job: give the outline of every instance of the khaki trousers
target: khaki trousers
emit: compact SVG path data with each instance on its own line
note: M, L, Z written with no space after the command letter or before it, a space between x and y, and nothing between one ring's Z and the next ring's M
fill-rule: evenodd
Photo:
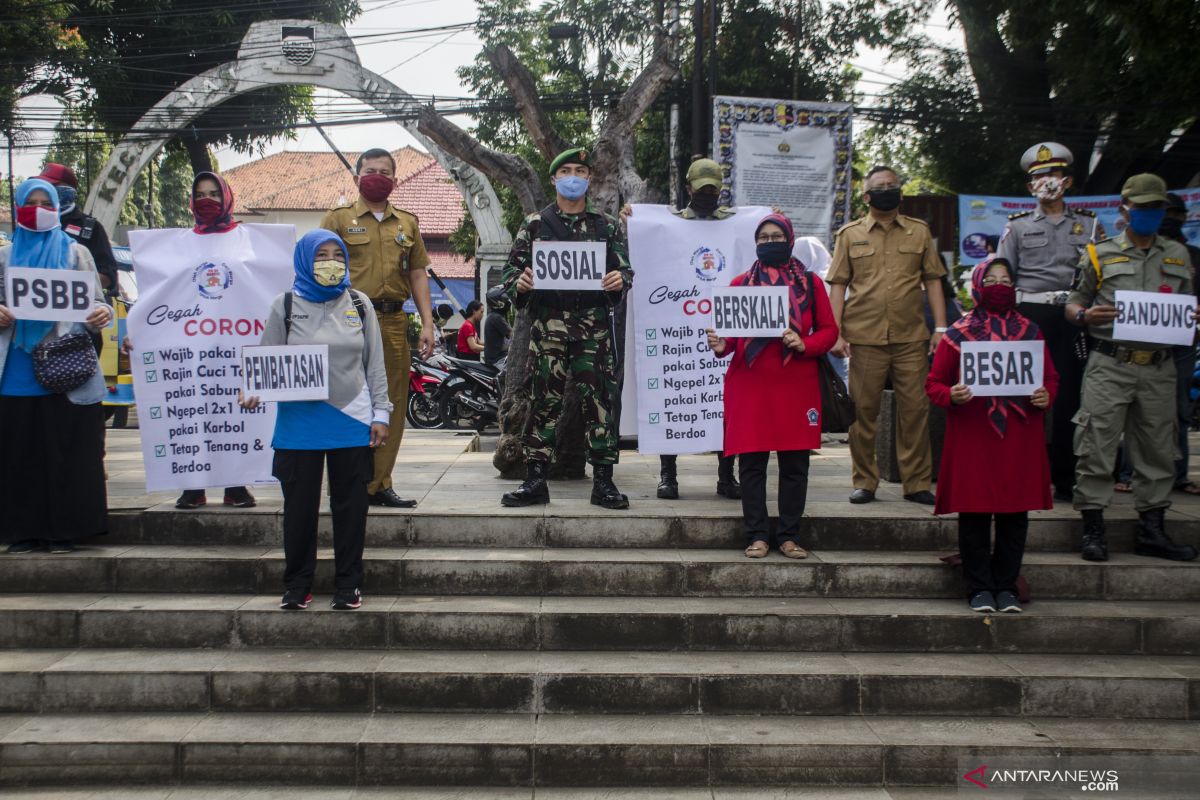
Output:
M880 480L876 457L876 438L883 391L890 374L897 407L896 452L905 494L929 490L931 486L932 461L928 429L929 403L925 391L925 381L929 368L927 341L877 346L853 344L849 364L849 390L856 407L856 420L850 427L849 438L853 467L853 487L876 491Z
M373 459L373 478L368 488L369 493L373 494L392 487L391 475L395 465L404 430L406 416L410 366L410 350L407 336L408 314L401 312L388 313L377 313L383 344L389 398L394 405L386 444L375 449Z

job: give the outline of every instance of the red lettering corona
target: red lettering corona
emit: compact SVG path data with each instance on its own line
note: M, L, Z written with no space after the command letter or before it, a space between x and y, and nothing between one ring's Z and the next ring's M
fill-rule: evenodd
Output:
M184 332L186 336L199 336L203 337L216 336L261 336L265 328L265 324L261 320L237 319L238 320L205 318L200 320L190 319L184 324Z
M712 311L712 303L710 299L704 298L697 300L691 299L684 301L682 308L684 313L688 315L710 315Z

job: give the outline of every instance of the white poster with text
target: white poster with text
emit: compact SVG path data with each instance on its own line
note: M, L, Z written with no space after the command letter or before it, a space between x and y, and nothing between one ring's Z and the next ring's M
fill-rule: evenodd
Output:
M267 403L250 412L237 406L237 394L242 382L241 347L259 344L272 300L292 287L295 232L292 225L240 225L225 233L200 235L188 229L130 231L131 254L139 283L139 299L128 314L128 330L133 349L131 359L148 491L214 488L272 482L271 469L275 405Z
M63 321L84 322L95 307L95 289L97 277L96 272L65 269L32 268L12 266L6 269L6 295L9 309L17 319L48 321Z
M257 397L263 401L297 401L328 400L329 393L328 345L247 346L242 348L242 360L243 390L246 396Z
M713 303L712 326L718 337L779 337L787 330L789 323L789 286L733 286L713 290Z
M1119 290L1115 293L1117 315L1113 329L1113 340L1144 343L1188 346L1194 343L1196 325L1194 317L1197 301L1196 296L1151 292Z
M534 290L599 290L606 271L606 260L607 246L605 242L563 242L538 240L533 243L532 252L533 259L531 268L533 275Z
M963 341L961 345L960 382L968 387L974 396L1029 396L1043 385L1045 343L1040 340L1023 341Z

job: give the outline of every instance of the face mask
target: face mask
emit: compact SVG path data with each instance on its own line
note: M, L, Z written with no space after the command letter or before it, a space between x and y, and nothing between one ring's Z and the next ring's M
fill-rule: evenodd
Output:
M52 230L60 226L59 216L55 209L38 206L22 206L17 209L17 225L26 230L37 232L44 232Z
M1043 176L1032 180L1032 196L1042 201L1057 201L1066 193L1065 178L1057 176Z
M1163 236L1169 238L1179 240L1183 239L1183 220L1176 218L1164 218L1158 229L1158 233Z
M77 189L67 186L56 186L59 200L59 211L60 215L65 215L71 212L75 208L77 197Z
M1129 217L1129 228L1136 234L1140 236L1151 236L1157 233L1165 217L1166 209L1129 208L1127 213Z
M579 176L570 176L555 179L555 187L558 194L567 200L576 201L582 198L588 190L589 186L589 179Z
M394 181L391 177L377 173L373 173L359 177L359 190L362 197L368 202L377 203L386 201L395 187Z
M693 193L690 199L689 205L699 216L706 217L712 216L719 206L720 200L719 194L706 192Z
M757 244L756 253L759 261L766 266L775 267L782 266L790 261L791 247L788 242L767 242Z
M873 208L883 211L890 211L895 209L900 205L901 197L901 191L898 189L878 190L869 192L869 205Z
M330 287L340 285L346 273L346 265L341 262L331 259L314 262L313 273L315 282L321 286Z
M214 198L202 198L193 201L192 207L193 215L198 223L202 225L209 225L218 220L221 215L222 209L222 203Z
M981 296L981 306L988 311L998 313L1005 313L1011 310L1015 305L1016 292L1015 287L998 284L982 287Z

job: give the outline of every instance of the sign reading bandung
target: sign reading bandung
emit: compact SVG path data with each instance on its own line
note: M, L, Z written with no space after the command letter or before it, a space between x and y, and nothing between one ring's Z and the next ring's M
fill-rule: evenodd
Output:
M732 287L714 288L712 301L713 311L712 315L713 327L719 337L780 337L787 329L789 322L789 290L787 286L749 287Z
M1115 294L1117 317L1114 323L1113 338L1119 341L1188 346L1194 343L1196 324L1194 316L1197 301L1194 296L1149 292L1118 290Z
M1036 340L1008 342L976 341L961 342L960 382L968 387L975 396L1028 396L1043 386L1044 362L1044 342Z
M89 271L19 267L7 267L6 272L6 294L9 309L16 318L30 320L84 322L94 309L95 299L96 273Z
M256 396L265 401L294 401L327 400L329 396L328 345L286 345L282 346L247 346L242 348L244 391L247 396Z
M532 250L533 258L532 268L535 290L600 290L603 278L607 270L606 257L606 244L602 242L576 242L534 241Z

